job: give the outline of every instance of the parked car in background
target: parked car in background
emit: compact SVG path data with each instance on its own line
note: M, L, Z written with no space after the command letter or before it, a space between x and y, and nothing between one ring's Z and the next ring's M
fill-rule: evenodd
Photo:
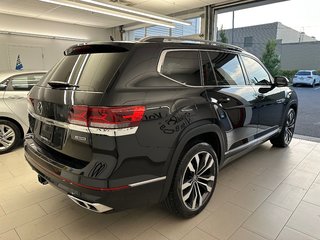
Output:
M73 46L65 51L65 56L29 93L28 107L30 127L30 131L25 138L25 157L34 170L39 174L38 179L43 184L51 183L67 194L77 204L91 211L102 212L125 209L163 201L170 210L184 217L192 217L202 211L212 196L217 180L219 169L267 140L277 147L287 147L293 136L298 105L297 94L288 85L288 79L284 77L273 78L257 58L236 46L205 41L176 38L150 37L137 42L121 42L91 43Z
M315 70L299 70L295 75L292 82L293 84L293 86L302 85L308 85L314 87L320 84L320 73Z
M27 95L30 89L45 75L45 71L14 71L10 72L0 72L0 154L5 153L11 151L15 147L22 142L24 136L28 129L27 100Z

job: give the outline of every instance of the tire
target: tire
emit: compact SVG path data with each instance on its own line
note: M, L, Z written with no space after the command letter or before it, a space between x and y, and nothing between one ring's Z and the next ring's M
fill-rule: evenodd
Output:
M273 145L273 146L282 148L287 147L290 143L292 139L294 132L296 120L296 113L294 109L292 108L290 108L287 113L286 118L284 124L280 133L277 137L273 138L270 140Z
M17 125L12 122L5 120L0 120L0 154L3 154L9 152L15 148L16 146L20 144L21 140L21 133Z
M216 154L211 145L204 143L197 143L186 152L182 157L177 167L170 190L167 197L164 201L164 205L172 212L184 218L190 218L200 213L206 206L212 196L216 185L218 169L218 159Z

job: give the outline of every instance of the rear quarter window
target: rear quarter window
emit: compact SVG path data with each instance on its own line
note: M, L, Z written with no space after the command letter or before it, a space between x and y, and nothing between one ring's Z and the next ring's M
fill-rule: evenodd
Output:
M160 73L164 76L168 78L186 85L195 86L201 86L201 77L199 53L197 50L191 51L175 50L173 51L164 52L165 56L160 69Z

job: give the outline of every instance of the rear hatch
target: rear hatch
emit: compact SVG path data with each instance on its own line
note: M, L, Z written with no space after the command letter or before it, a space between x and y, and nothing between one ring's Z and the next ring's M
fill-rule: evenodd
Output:
M302 82L307 81L309 82L311 78L312 81L313 77L312 76L312 72L310 71L306 71L300 70L302 71L298 71L294 77L296 79Z
M51 69L45 77L33 88L29 94L29 103L28 107L29 115L30 129L37 144L50 154L55 154L55 158L64 159L64 162L69 162L72 167L79 166L72 160L83 160L79 162L89 162L92 158L93 153L91 132L87 120L87 113L90 106L99 107L103 96L108 87L116 77L118 72L128 55L130 50L131 44L110 43L106 44L86 44L74 46L65 51L65 57Z

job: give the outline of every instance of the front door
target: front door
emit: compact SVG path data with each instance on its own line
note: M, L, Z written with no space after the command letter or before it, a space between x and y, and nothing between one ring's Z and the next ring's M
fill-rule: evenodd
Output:
M227 154L246 144L255 139L257 133L258 115L257 109L254 108L255 92L251 86L246 84L244 74L237 54L214 51L201 51L204 81L209 102L210 102L212 109L219 118L219 123L226 133L227 141Z
M286 96L285 88L278 88L274 86L272 82L272 78L263 66L256 60L249 56L244 56L243 54L242 58L246 71L248 78L254 89L256 93L256 98L255 102L256 106L259 110L259 124L258 129L259 135L264 135L272 132L277 131L282 124L282 118L285 107L284 105Z

